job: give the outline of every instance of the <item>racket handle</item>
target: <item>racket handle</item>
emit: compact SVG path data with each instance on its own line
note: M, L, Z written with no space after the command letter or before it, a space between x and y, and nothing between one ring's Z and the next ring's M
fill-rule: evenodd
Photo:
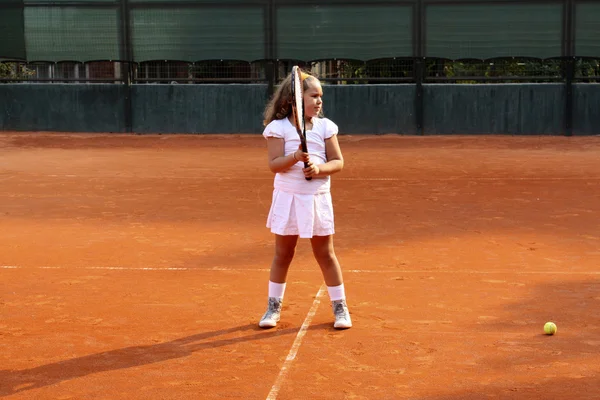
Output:
M301 140L302 151L306 153L308 153L307 144L305 139L303 140ZM312 180L312 177L306 177L304 178L308 181ZM308 163L305 162L304 165L305 168L308 168Z
M312 180L312 177L306 177L304 178L308 181ZM305 168L308 168L308 163L305 162L304 165Z

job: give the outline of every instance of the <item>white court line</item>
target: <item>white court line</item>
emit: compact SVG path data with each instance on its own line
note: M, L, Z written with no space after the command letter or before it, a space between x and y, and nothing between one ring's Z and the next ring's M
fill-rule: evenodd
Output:
M591 181L600 180L600 177L481 177L459 176L458 177L438 178L434 179L408 178L335 178L336 180L349 181L400 181L412 183L421 182L442 182L465 181L559 181L580 180Z
M84 269L88 269L111 270L133 270L156 271L185 271L192 270L194 269L179 267L142 267L138 268L132 267L84 267Z
M433 179L413 178L365 178L367 177L354 178L336 177L335 180L340 181L397 181L410 183L429 182L475 181L556 181L599 181L600 177L589 177L585 176L575 177L486 177L457 176L456 177L438 178ZM207 180L215 181L216 180L227 180L231 181L244 180L261 180L272 181L274 177L214 177L192 176L167 176L117 175L104 176L90 175L74 175L70 174L66 175L47 174L46 177L61 178L87 178L100 179L104 178L117 179L115 178L129 179L133 178L138 179L160 179Z
M361 273L412 273L433 274L437 273L458 274L480 274L485 275L502 274L525 275L600 275L600 271L533 271L511 270L492 270L488 271L478 270L344 270L344 272Z
M200 269L177 267L129 267L107 266L74 267L54 266L36 266L32 267L14 266L8 266L0 265L0 269L46 269L51 270L68 269L72 269L76 270L80 269L89 270L111 270L134 271L193 271L222 270L229 271L229 269L219 268ZM264 271L269 271L269 269L264 269ZM239 269L239 271L243 271L243 269Z
M347 273L369 274L376 273L385 274L387 273L400 274L404 273L409 274L463 274L486 275L502 274L523 275L600 275L600 271L559 271L537 270L532 271L514 270L439 270L417 269L413 270L401 269L387 269L367 270L347 269L343 271ZM39 266L27 267L11 265L0 265L0 269L52 269L59 270L63 269L80 270L100 270L123 271L178 271L201 272L213 271L236 272L267 272L271 270L267 268L230 268L220 267L198 268L172 267L129 267L107 266L77 267L51 266ZM312 272L315 270L309 269L294 269L298 272Z
M322 284L308 313L297 335L282 367L279 374L266 399L269 400L276 400L278 393L290 367L296 356L304 336L317 310L320 303L320 299L325 289L325 284Z

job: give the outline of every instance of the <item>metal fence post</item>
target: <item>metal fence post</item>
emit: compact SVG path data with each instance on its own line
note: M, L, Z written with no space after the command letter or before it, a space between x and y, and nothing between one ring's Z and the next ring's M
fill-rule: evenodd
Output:
M265 36L266 42L265 46L267 62L266 61L265 72L267 83L267 99L270 99L274 92L276 82L275 73L276 64L275 57L275 9L274 0L269 0L266 10L265 23Z
M565 80L565 112L564 116L565 134L567 136L573 136L573 82L575 75L575 64L573 40L573 22L574 14L573 9L574 7L573 0L566 0L564 4L563 13L563 72Z
M423 4L423 0L417 0L415 3L415 7L413 15L414 22L413 41L414 65L414 76L416 85L415 103L414 107L417 133L423 136L424 132L424 96L423 84L425 76L425 68L424 64L425 60L423 50L424 46L423 41L423 30L425 25L424 21Z
M119 5L120 29L119 33L120 39L120 54L121 62L126 64L126 68L122 68L121 72L123 75L123 81L125 89L124 118L125 129L127 133L133 133L133 110L132 87L133 73L131 52L131 38L130 31L131 27L130 20L130 10L128 0L119 0Z

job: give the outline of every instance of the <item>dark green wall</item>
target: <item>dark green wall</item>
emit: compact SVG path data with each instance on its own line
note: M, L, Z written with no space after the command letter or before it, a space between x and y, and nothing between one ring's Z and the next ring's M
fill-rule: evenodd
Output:
M573 113L573 134L578 135L600 135L600 84L574 84L573 91L574 112Z
M323 87L324 93L324 108L325 116L331 119L338 124L341 133L364 134L381 134L392 133L413 134L417 133L414 108L415 94L415 85L326 85Z
M133 85L133 115L135 132L148 133L158 132L165 133L262 133L262 114L267 101L267 85ZM324 105L325 115L336 122L343 133L355 133L376 134L401 132L407 134L416 133L414 114L412 110L415 93L414 85L364 85L348 86L324 85Z
M424 134L533 134L564 135L565 92L563 84L484 84L478 85L426 84L424 88ZM132 117L133 131L137 133L262 133L262 114L267 98L267 85L133 85L132 90ZM125 107L126 88L122 85L104 84L0 84L0 130L88 132L126 132ZM339 125L341 134L417 134L415 114L415 85L324 85L325 115ZM600 134L600 84L581 84L573 85L573 133L579 135Z
M125 89L124 85L100 84L91 84L87 85L79 84L68 85L60 84L0 84L0 130L31 131L103 132L125 132L124 106L125 102Z
M424 86L424 133L429 134L479 134L486 133L496 134L534 134L559 135L564 133L564 120L565 100L564 85L558 84L488 84L466 85L429 84Z
M262 132L262 113L265 105L267 93L267 85L178 85L133 85L133 124L135 132L144 133L253 133Z

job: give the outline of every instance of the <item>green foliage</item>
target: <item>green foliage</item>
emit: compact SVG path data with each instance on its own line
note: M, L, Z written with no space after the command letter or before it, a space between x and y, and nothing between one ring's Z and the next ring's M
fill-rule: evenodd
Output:
M13 62L0 62L0 79L5 79L26 80L35 75L35 71L28 68L25 64Z
M425 78L426 82L448 82L468 84L486 82L550 82L563 78L566 61L555 59L544 60L528 58L501 58L490 60L450 60L429 58L423 60ZM406 81L414 81L415 60L408 58L391 58L372 60L366 62L354 60L327 60L305 63L294 61L285 62L281 60L277 67L279 72L281 78L292 64L300 63L301 66L314 72L321 78L328 78L337 84L384 83L396 83ZM142 82L146 78L163 79L166 83L176 80L184 82L195 80L209 82L223 80L242 83L248 82L248 77L259 81L265 77L265 64L225 60L215 60L192 63L176 62L161 62L149 63L148 76L139 77ZM35 80L36 72L23 62L6 62L0 62L0 81ZM575 59L575 80L579 82L600 82L600 58Z
M593 77L596 79L590 79L586 81L592 82L596 82L600 81L600 59L581 59L576 62L575 67L575 73L576 77L581 78Z
M447 79L452 82L459 83L474 83L490 81L507 82L551 82L564 76L564 61L557 59L550 59L544 60L528 58L501 58L492 60L463 60L425 59L425 78L437 78L437 81ZM321 77L344 79L341 83L359 83L355 78L367 79L366 83L376 83L378 80L368 81L373 78L412 78L414 65L413 61L409 59L383 59L365 62L337 60L333 62L327 61L321 62ZM579 59L575 65L575 78L590 82L598 81L600 76L600 59Z
M457 80L457 83L472 83L477 82L473 78L480 80L501 78L505 82L521 82L525 81L529 78L538 82L545 80L542 78L560 78L562 75L562 64L560 60L515 59L511 58L505 59L497 59L488 61L476 60L462 60L458 61L442 60L430 60L427 68L428 76L455 78L465 77L465 80Z

